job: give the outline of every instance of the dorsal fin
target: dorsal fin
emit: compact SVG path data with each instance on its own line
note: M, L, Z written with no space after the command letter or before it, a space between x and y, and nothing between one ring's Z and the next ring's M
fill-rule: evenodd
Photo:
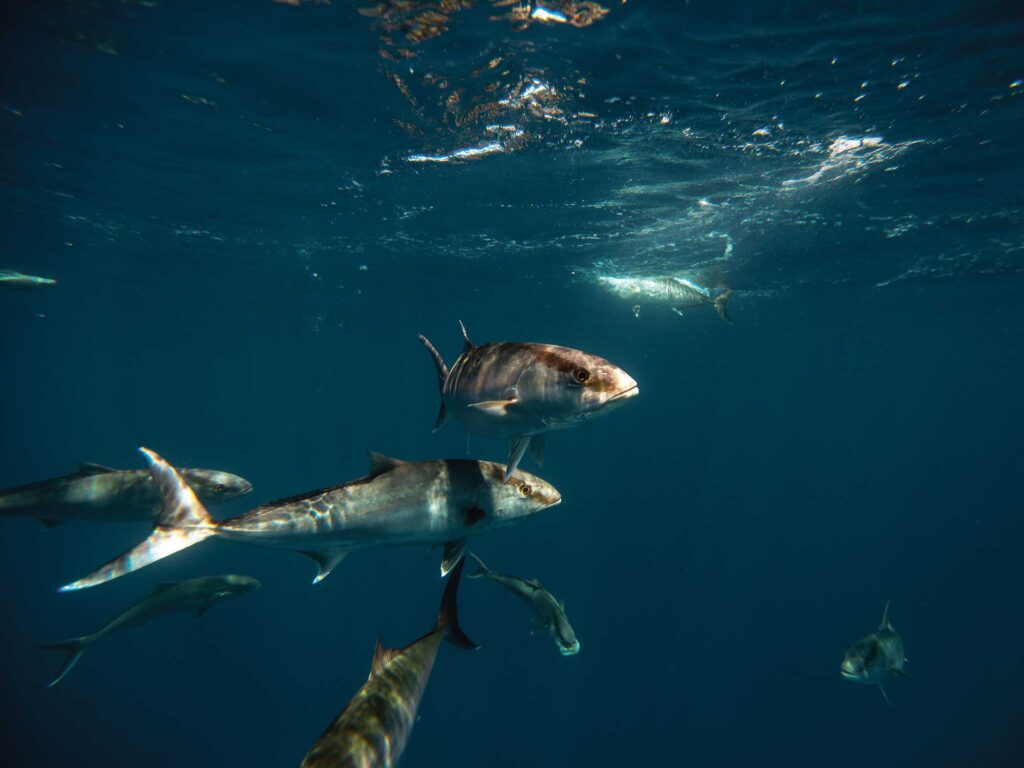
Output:
M881 623L878 628L884 630L887 629L893 629L889 619L889 611L891 599L886 602Z
M468 333L464 324L460 319L459 323L462 334L464 338L464 346L462 352L464 354L468 352L473 350L475 346L468 337Z
M377 675L395 658L401 653L401 649L391 648L384 648L378 635L376 642L371 668L370 677L371 679Z
M112 468L97 464L88 462L81 462L77 474L81 476L86 476L110 473L117 471Z
M369 452L370 462L370 477L375 477L379 475L403 465L407 462L376 452Z

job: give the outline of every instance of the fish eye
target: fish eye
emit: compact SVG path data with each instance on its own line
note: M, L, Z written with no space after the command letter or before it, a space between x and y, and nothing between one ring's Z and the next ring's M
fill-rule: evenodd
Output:
M519 489L521 494L525 497L529 497L533 491L532 487L528 484L522 484Z
M575 381L580 384L584 384L590 380L592 374L586 368L578 367L573 370L572 375Z
M214 491L218 493L222 493L226 490L226 486L222 483L218 483L214 485Z

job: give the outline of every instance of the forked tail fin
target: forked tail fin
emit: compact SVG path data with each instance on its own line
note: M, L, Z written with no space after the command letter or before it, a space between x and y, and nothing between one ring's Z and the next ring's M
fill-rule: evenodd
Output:
M67 654L65 661L57 675L47 686L52 687L58 684L70 671L75 665L81 657L92 638L88 636L78 637L56 643L39 646L40 649L62 651Z
M480 558L470 551L468 554L475 562L477 566L477 570L467 576L469 578L479 578L487 575L490 570L483 562Z
M712 303L719 316L726 322L731 324L732 321L727 309L726 303L731 296L733 292L731 289L725 289L713 299Z
M442 629L445 633L445 639L458 647L471 650L479 648L463 631L458 623L457 598L459 584L465 564L465 558L462 558L453 570L448 580L444 590L435 629Z
M191 489L174 468L156 453L145 448L139 448L150 463L151 475L160 489L163 500L163 508L156 526L150 536L127 552L109 562L87 576L60 588L61 592L73 591L98 585L132 572L193 545L216 534L216 525Z
M447 419L447 413L443 398L444 392L444 387L448 377L449 371L441 355L428 339L420 333L418 338L430 354L435 364L437 370L439 389L441 396L441 402L439 412L433 428L435 432L441 428Z

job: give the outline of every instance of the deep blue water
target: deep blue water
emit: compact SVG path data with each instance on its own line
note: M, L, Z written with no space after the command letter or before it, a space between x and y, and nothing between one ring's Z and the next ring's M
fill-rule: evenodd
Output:
M754 765L1019 766L1024 749L1022 567L1024 208L1020 139L1024 116L1024 17L1017 3L611 2L593 25L519 24L485 0L451 13L432 37L410 19L438 4L360 13L356 4L94 2L5 5L0 29L3 267L59 280L52 288L0 294L0 488L69 473L81 461L141 468L136 446L148 445L177 465L225 468L253 481L254 493L214 510L218 516L365 474L368 449L414 460L465 455L458 424L430 433L438 404L434 371L415 334L426 333L451 363L461 347L460 318L474 338L564 343L610 358L639 380L641 396L596 423L550 436L543 475L566 500L529 523L479 538L474 548L494 569L540 579L565 603L583 649L570 659L530 629L526 609L483 582L462 585L462 626L483 648L471 654L443 647L401 766ZM33 520L2 520L0 649L5 716L0 743L5 765L294 766L366 678L376 635L402 646L431 627L441 589L437 551L419 548L359 551L313 588L314 565L300 555L211 541L97 589L66 595L55 591L143 538L145 524L72 524L48 531ZM259 577L262 590L215 607L200 621L176 615L99 641L59 687L45 688L60 660L35 646L93 630L163 581L231 571ZM734 289L729 327L705 306L678 316L665 306L632 306L600 287L597 277L675 274ZM876 627L889 597L910 673L886 686L892 702L839 676L843 649ZM503 462L505 445L476 437L473 455Z

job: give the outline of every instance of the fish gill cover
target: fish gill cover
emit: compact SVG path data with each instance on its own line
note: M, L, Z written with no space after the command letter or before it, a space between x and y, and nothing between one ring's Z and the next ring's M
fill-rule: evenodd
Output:
M555 487L562 501L525 521L438 547L380 547L352 553L315 587L313 564L294 552L209 541L91 590L55 592L146 538L152 507L44 528L39 522L71 518L72 501L31 514L2 515L4 716L0 748L7 765L294 765L368 678L374 637L395 648L418 638L436 620L440 560L470 551L523 585L540 580L579 640L579 653L563 657L531 609L480 578L462 584L458 620L482 649L470 655L442 647L401 765L594 766L787 762L794 765L1009 766L1019 764L1024 618L1012 606L1021 571L1024 228L1020 127L1024 122L1024 17L1017 2L740 3L736 0L199 2L70 1L5 4L0 11L0 203L5 243L0 261L0 489L47 486L83 462L143 470L136 446L151 446L176 467L212 467L252 483L252 491L209 509L214 520L368 476L367 450L408 460L508 460L510 440L465 433L457 416L435 435L438 372L416 338L422 333L454 368L465 324L475 344L502 341L562 345L610 361L638 383L643 393L597 420L522 443L521 468ZM202 616L164 616L98 642L60 685L47 689L61 661L36 647L99 628L167 583L216 574L252 575L263 587ZM844 652L874 631L890 597L904 659L887 659L886 696L843 679ZM529 401L524 385L507 382L479 406L494 416ZM472 533L492 507L458 498L456 522ZM566 365L549 390L569 392L578 367ZM445 494L431 486L420 509L439 514Z

